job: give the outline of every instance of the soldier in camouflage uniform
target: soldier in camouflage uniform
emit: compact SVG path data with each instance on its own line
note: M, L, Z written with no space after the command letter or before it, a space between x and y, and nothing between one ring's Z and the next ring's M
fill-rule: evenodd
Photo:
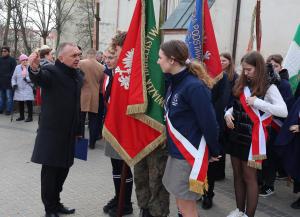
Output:
M164 217L168 216L169 212L169 194L162 183L162 179L164 172L168 156L168 153L165 145L159 147L138 163L134 166L134 180L136 188L136 193L138 204L141 210L140 217Z

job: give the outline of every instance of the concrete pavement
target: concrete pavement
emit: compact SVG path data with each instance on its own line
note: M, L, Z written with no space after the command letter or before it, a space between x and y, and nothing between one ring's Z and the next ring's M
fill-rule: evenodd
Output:
M37 117L34 117L34 122L28 123L13 121L11 124L9 116L0 115L0 217L40 217L44 215L43 206L40 197L40 172L41 166L30 162L31 155L37 127ZM111 173L111 167L109 159L105 157L103 151L104 147L102 142L98 141L95 150L88 151L88 162L77 160L71 170L64 186L64 190L62 194L62 202L67 206L76 208L76 214L69 217L103 217L108 216L102 212L102 208L113 195L113 187ZM289 207L290 203L297 199L296 195L292 194L292 188L287 186L286 182L281 181L276 183L276 193L266 198L260 198L256 217L296 217L300 216L300 210L294 210ZM214 199L214 205L211 210L205 211L200 208L199 211L201 217L224 217L235 208L233 181L231 167L227 162L226 179L216 184L216 195ZM170 216L175 217L177 212L174 199L175 198L171 197L171 211ZM139 211L136 202L135 194L133 195L134 209L134 214L127 217L138 216Z

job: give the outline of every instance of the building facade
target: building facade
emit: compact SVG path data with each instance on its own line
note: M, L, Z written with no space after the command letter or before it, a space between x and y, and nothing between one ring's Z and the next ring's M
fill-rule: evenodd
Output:
M289 0L285 1L279 0L261 0L262 39L262 45L261 52L266 58L269 54L278 53L285 55L296 30L297 25L300 24L300 0ZM111 38L117 30L127 30L130 23L136 2L136 0L100 0L100 15L101 19L100 26L100 40L99 44L100 50L104 50L108 45ZM232 52L235 27L236 23L236 13L238 0L215 0L209 2L213 5L210 10L217 40L220 52ZM236 60L239 61L246 51L250 35L252 15L257 0L241 0L240 15L238 29ZM165 13L167 19L171 16L173 11L184 1L190 0L164 0L167 5ZM185 39L185 28L181 31L175 32L169 35L164 35L164 40L177 39ZM155 8L157 23L161 4L161 0L153 0Z

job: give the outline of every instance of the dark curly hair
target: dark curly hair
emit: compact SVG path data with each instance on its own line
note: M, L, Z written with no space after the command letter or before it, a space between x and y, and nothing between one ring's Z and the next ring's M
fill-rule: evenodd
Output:
M111 48L116 49L117 45L118 46L122 47L124 43L127 33L126 31L117 31L116 35L113 37L111 42L110 47L113 47Z

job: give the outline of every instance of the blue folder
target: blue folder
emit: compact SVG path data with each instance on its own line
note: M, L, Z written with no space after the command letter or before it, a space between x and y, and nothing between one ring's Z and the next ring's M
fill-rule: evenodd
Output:
M88 139L82 138L78 138L76 139L75 150L75 158L83 160L87 161L85 160L87 160L88 144Z

